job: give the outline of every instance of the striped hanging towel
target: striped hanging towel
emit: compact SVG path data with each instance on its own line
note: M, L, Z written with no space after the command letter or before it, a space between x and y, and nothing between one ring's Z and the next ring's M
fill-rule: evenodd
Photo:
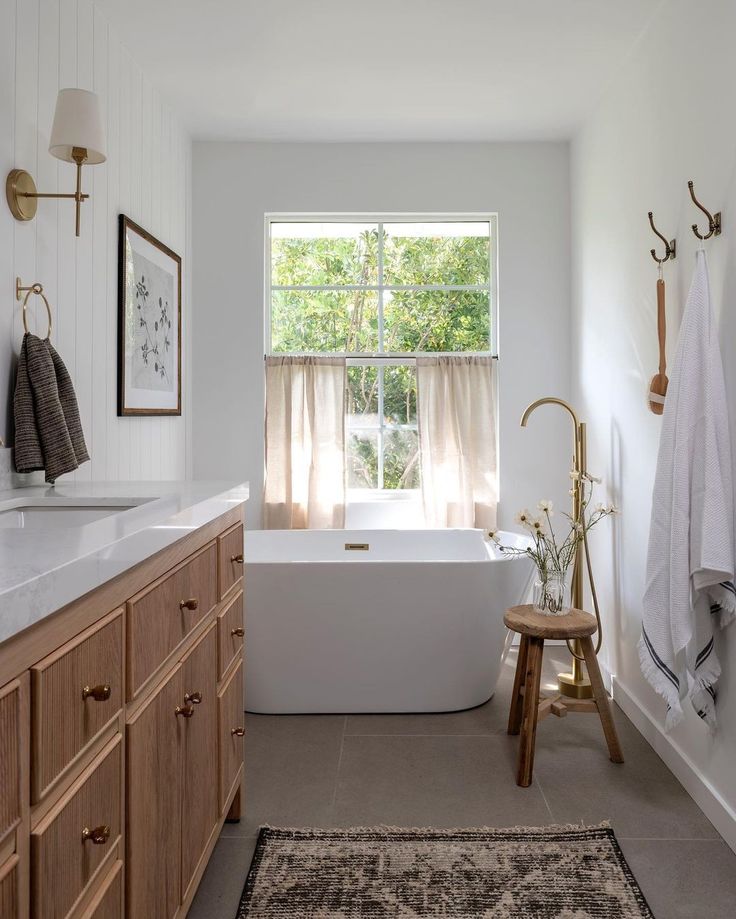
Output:
M23 339L17 372L14 399L15 443L15 464L17 472L22 473L44 470L46 482L53 483L58 476L72 471L90 458L85 443L77 401L71 378L62 360L47 338L43 340L27 332Z
M683 718L681 701L688 696L699 716L715 729L715 685L721 671L714 648L714 626L723 627L733 619L736 603L734 584L734 553L732 465L728 413L721 355L712 309L705 251L697 251L696 266L684 314L664 410L654 489L647 563L647 582L643 602L643 625L639 648L642 671L655 690L667 700L666 731Z

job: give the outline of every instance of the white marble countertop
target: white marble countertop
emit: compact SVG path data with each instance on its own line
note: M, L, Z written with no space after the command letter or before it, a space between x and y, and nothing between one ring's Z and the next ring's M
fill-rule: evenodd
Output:
M194 482L99 483L26 487L0 491L0 510L7 502L32 504L39 499L55 499L61 504L85 503L100 507L118 504L127 499L147 502L132 508L80 526L59 526L24 528L0 528L0 643L132 567L248 499L248 483Z

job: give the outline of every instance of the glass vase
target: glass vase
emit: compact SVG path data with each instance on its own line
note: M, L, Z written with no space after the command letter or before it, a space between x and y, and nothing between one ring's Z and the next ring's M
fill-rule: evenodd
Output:
M565 615L571 610L567 598L567 588L565 575L556 572L543 575L539 574L533 589L533 605L536 612L551 616L558 616Z

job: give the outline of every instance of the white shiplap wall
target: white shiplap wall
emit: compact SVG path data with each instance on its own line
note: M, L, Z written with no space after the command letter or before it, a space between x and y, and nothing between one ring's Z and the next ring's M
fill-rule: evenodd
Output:
M26 168L34 177L40 191L74 191L75 167L52 158L47 148L58 88L71 85L95 90L100 96L107 123L107 163L83 169L84 190L93 195L82 207L82 236L74 236L74 204L69 201L40 200L36 220L26 223L16 222L0 199L0 437L10 440L13 374L23 330L20 306L13 297L16 274L26 283L41 282L52 306L55 327L52 339L74 379L91 461L65 480L179 480L187 475L188 411L188 293L190 181L190 139L91 0L0 0L0 171L3 181L12 167ZM183 417L118 418L116 414L117 347L117 216L123 211L184 257L183 376ZM43 308L37 313L41 329L45 321Z

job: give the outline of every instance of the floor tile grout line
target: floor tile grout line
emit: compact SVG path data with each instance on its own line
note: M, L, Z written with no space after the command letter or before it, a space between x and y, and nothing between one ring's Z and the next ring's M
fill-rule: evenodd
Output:
M466 734L458 733L412 733L400 732L378 733L347 733L343 735L343 739L346 737L370 737L383 738L387 737L406 738L483 738L485 739L497 737L502 737L506 735L506 731L501 729L497 732L475 733Z
M555 820L550 804L544 791L543 786L541 782L537 776L535 781L538 788L542 797L548 812L551 821Z
M344 717L340 748L338 757L332 801L332 807L334 808L336 804L342 760L345 742L346 732L349 715L347 713Z

